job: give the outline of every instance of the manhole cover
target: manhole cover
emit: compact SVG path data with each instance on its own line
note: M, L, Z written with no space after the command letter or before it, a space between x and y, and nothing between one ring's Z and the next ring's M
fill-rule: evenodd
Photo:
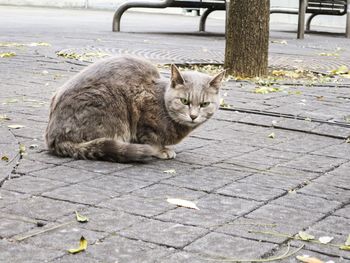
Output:
M89 54L88 60L93 61L99 59L101 54L111 55L117 55L128 54L143 57L157 63L174 63L183 64L187 63L194 64L219 64L223 63L224 57L224 50L192 49L158 49L138 49L116 48L106 48L86 47L84 48L75 48L60 50L61 53L78 55L79 56L84 56L84 54ZM344 58L329 56L330 57L308 54L309 55L303 54L287 54L270 52L269 57L269 66L280 68L299 68L326 73L343 65L350 67L350 58Z

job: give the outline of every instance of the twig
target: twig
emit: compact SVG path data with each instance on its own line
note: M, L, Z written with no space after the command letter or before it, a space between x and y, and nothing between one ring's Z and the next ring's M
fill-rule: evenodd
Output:
M264 234L279 237L284 237L295 240L302 241L306 242L313 243L317 244L330 246L339 248L344 245L342 244L337 244L327 243L323 243L317 240L304 240L298 237L289 235L289 234L275 232L263 231L248 230L248 232L253 233L260 234Z
M289 253L290 249L290 245L288 242L288 246L286 252L279 256L267 258L265 259L233 259L235 258L223 259L205 258L202 259L207 260L213 261L228 262L257 262L255 263L262 262L269 262L273 261L280 260L287 258L295 254L301 250L304 246L304 244L295 250L293 252Z
M66 222L59 225L57 225L53 227L42 230L29 235L18 238L15 239L15 240L20 242L26 239L42 234L59 228L73 223L77 221L74 220L72 221Z

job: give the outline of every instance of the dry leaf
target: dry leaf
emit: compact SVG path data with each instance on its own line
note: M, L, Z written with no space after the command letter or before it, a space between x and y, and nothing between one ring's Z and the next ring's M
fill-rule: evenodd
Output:
M6 126L11 129L19 129L25 127L22 125L17 124L14 124Z
M51 44L44 42L33 42L27 45L33 47L38 46L51 46Z
M343 245L345 246L340 246L340 248L341 250L350 251L350 246L348 245Z
M346 246L350 246L350 234L349 234L347 239L345 243Z
M68 250L69 253L74 254L81 252L86 250L87 246L87 244L88 244L86 239L82 236L80 240L79 248L71 249Z
M309 255L305 255L301 256L297 256L296 258L300 261L304 263L324 263L323 261L317 258L308 256Z
M331 71L331 74L335 75L348 74L349 72L349 70L347 66L343 65L339 67L338 68Z
M19 146L19 151L20 155L24 155L26 151L26 149L25 145L21 144Z
M275 139L275 133L273 132L269 134L268 137L273 139L274 137Z
M0 115L0 121L6 120L10 120L9 116L8 118L7 115Z
M8 52L6 53L0 53L0 58L6 58L16 56L16 53L14 52Z
M179 199L173 198L168 198L167 201L168 202L175 205L179 206L193 209L198 210L200 210L195 203L191 202L191 201Z
M175 174L176 172L176 170L174 169L171 169L163 171L164 173L171 174Z
M322 236L324 237L320 237L319 240L322 244L327 244L331 242L334 238L335 237L326 236Z
M314 236L307 233L303 231L299 231L298 234L299 238L302 240L306 241L315 239L315 238Z
M225 108L230 108L230 105L226 103L224 99L222 97L220 100L220 107Z
M1 160L7 162L9 161L9 157L7 156L3 156L2 155Z
M85 223L89 221L88 217L84 216L80 214L76 211L75 210L76 218L76 219L78 222Z

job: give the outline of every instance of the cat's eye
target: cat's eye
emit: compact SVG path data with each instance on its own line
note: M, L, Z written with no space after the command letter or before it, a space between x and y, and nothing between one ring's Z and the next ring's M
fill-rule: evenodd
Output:
M210 102L202 102L201 104L200 102L200 107L204 108L205 107L209 106Z
M184 98L180 98L180 101L185 105L189 105L190 103L190 101L188 99Z

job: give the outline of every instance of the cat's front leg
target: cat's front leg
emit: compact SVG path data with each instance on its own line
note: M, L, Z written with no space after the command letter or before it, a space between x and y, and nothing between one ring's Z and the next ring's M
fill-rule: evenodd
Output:
M176 155L175 151L169 148L164 146L162 140L162 136L158 135L160 134L156 132L154 132L154 129L146 129L144 128L141 133L138 134L138 142L144 144L148 144L154 147L155 153L153 156L160 159L173 159L177 156Z
M154 156L160 159L173 159L177 156L176 155L175 151L171 149L166 147L163 147L159 149L157 154Z

